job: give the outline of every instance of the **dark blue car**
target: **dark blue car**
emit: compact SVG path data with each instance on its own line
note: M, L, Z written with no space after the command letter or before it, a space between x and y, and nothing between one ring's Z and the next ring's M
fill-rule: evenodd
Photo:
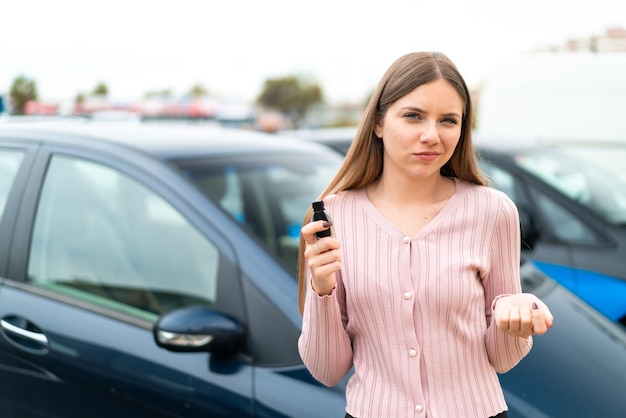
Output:
M480 147L481 167L496 187L506 192L515 202L519 210L523 231L522 250L527 257L531 258L537 267L566 287L613 321L626 325L626 183L615 169L604 169L610 158L626 158L626 144L613 146L592 143L575 145L540 144L530 145L519 142L502 140L498 141L482 142Z
M74 122L0 124L0 387L0 416L17 418L162 417L343 417L345 381L329 389L313 380L298 357L297 344L301 324L295 278L296 254L301 217L342 161L342 157L322 146L250 132L208 127ZM554 327L546 336L536 337L534 350L515 369L501 377L511 417L618 417L626 410L626 336L619 328L528 263L521 266L525 290L534 292L548 304L556 318Z

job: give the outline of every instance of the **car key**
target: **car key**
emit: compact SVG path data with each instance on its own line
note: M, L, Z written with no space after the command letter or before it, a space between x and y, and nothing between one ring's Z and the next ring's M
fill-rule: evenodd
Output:
M332 221L330 216L325 209L323 200L312 201L313 213L311 217L311 221L315 221L324 220L328 222L332 225ZM322 231L316 232L316 236L319 240L319 238L327 237L331 235L330 227Z

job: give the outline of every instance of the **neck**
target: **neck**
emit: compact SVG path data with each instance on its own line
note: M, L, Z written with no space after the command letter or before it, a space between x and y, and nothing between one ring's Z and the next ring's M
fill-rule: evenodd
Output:
M384 202L401 205L412 204L422 205L434 203L449 198L454 191L454 185L453 180L438 174L427 178L406 180L391 177L383 175L374 183L367 187L367 191L368 195L373 202Z
M368 187L366 192L371 203L389 220L406 235L413 236L417 233L438 214L455 192L456 186L454 180L439 175L435 178L429 179L423 179L405 184L396 180L390 181L382 178Z

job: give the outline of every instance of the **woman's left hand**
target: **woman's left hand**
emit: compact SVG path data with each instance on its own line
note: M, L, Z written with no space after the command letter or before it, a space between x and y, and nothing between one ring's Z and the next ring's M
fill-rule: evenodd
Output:
M497 327L503 332L511 335L525 338L532 335L540 335L546 333L548 329L552 327L554 319L548 307L538 298L534 294L522 293L502 297L497 300L493 313Z

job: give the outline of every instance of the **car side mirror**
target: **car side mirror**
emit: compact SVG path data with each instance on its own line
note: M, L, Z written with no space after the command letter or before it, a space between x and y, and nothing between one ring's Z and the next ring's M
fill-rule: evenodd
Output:
M163 314L155 324L153 330L153 335L157 345L168 350L178 352L202 352L207 351L219 355L225 355L233 353L242 348L245 341L246 333L244 327L235 319L205 306L195 305L185 307Z

